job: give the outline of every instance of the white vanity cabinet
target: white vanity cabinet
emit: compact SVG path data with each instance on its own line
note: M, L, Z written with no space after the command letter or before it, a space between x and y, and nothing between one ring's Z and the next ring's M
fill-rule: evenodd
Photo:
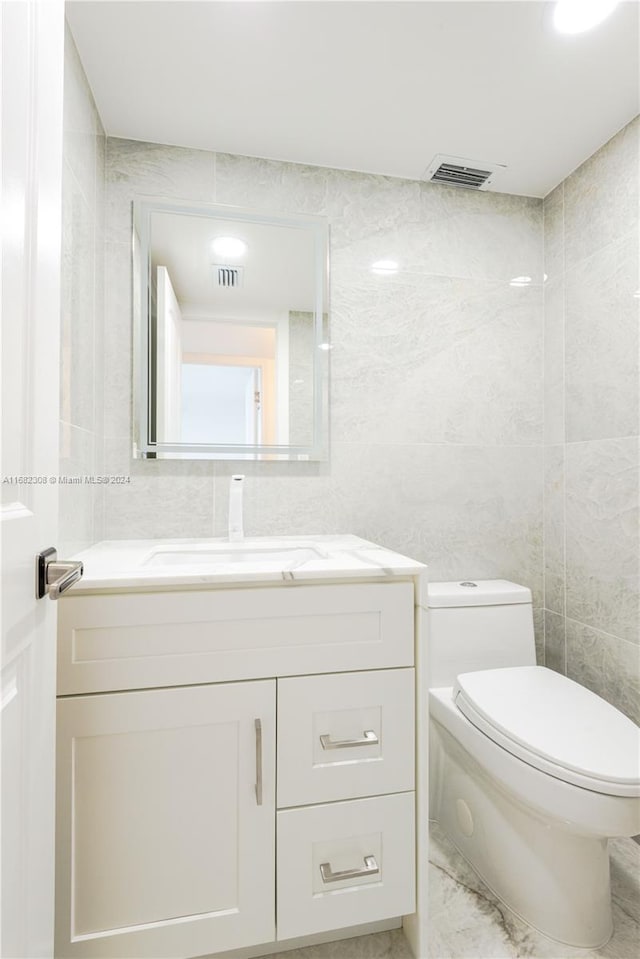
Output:
M284 941L415 913L415 836L414 581L389 577L383 581L128 591L79 591L60 600L58 654L58 748L56 957L155 959L211 955L264 944L266 954Z

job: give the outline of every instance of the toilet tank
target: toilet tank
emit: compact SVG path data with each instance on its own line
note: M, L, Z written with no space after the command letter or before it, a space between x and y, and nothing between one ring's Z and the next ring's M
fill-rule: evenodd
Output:
M431 583L428 588L426 636L429 666L429 686L434 687L453 686L458 673L503 667L536 665L531 593L528 588L503 580L473 581Z

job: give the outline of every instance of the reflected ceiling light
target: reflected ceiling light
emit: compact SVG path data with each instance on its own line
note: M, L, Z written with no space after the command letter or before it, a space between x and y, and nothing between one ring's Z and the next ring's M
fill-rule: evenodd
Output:
M247 244L242 240L236 237L227 236L223 236L215 239L212 244L212 251L217 256L227 258L238 258L243 256L247 250Z
M319 344L319 349L324 351L328 351L332 349L332 344L331 344L327 342L322 342L324 343Z
M510 286L517 287L522 287L530 285L533 279L529 276L518 276L510 279Z
M564 34L578 34L586 31L596 26L607 18L618 5L619 0L558 0L553 15L553 24L557 31Z
M374 262L371 266L371 272L381 275L389 275L397 273L399 269L398 261L382 259Z
M633 297L636 298L640 299L640 290L634 292Z

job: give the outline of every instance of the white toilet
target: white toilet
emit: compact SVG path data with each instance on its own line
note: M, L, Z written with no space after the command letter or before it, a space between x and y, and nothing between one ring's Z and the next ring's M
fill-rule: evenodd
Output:
M497 896L532 926L553 939L577 947L598 947L606 942L612 931L607 838L640 834L640 730L632 721L588 689L549 669L536 666L531 597L528 588L500 580L429 584L427 636L430 674L430 815Z

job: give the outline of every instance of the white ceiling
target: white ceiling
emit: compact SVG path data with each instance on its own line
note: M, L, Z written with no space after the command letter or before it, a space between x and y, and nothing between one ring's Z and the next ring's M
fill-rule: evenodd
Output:
M107 135L419 179L436 153L508 164L494 187L500 192L544 196L640 111L638 1L624 0L606 23L585 35L568 37L556 34L546 24L551 3L526 0L428 0L381 2L366 0L299 0L292 2L232 2L75 0L66 4L70 23Z
M315 235L310 231L292 227L221 218L155 212L151 218L151 255L154 264L166 266L183 313L232 318L261 318L285 315L290 311L314 312L315 306L316 276ZM244 240L247 246L246 254L231 259L214 255L211 250L214 239L229 236ZM243 280L241 288L218 288L213 264L243 267Z

